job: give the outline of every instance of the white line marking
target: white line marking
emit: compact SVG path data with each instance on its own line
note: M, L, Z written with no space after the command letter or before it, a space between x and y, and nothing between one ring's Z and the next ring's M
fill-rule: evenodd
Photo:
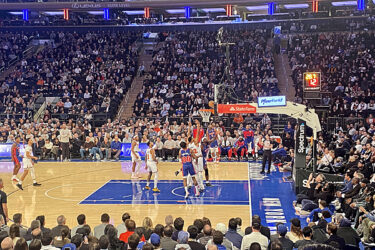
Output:
M86 183L74 183L72 184L62 185L56 186L45 191L45 196L47 196L49 198L57 200L70 201L82 201L80 200L75 200L67 198L60 198L54 197L48 194L50 191L63 187L67 187L75 185L84 184L88 184ZM94 184L98 184L103 182L89 182L87 183Z
M98 190L105 186L105 185L111 181L112 180L109 180L106 182L98 188L96 189L86 197L77 204L78 205L83 201L85 200L93 194Z
M252 209L251 194L250 176L250 163L248 163L248 184L249 200L249 208L250 220L250 224L251 226L252 216Z

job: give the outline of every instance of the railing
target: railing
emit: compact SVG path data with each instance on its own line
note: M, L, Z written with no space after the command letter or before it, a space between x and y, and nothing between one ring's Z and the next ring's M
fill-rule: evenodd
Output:
M34 117L34 121L39 121L40 118L43 114L46 108L47 104L47 103L45 100L44 102L39 109L35 114Z
M346 126L349 124L358 124L362 122L363 124L365 123L365 119L364 118L354 117L329 117L327 118L326 129L329 133L330 132L334 131L336 127L337 122L338 124L338 125L344 129L346 129Z

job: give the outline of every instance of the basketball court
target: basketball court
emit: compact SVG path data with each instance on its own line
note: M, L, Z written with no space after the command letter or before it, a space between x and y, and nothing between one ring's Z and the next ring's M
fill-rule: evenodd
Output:
M116 225L122 222L121 217L124 212L129 212L138 225L141 225L143 218L149 216L155 224L159 223L164 224L164 217L170 214L174 217L182 217L185 221L185 225L189 225L197 218L207 217L211 219L213 226L221 222L227 224L230 217L241 217L243 221L243 228L248 227L252 213L261 216L263 224L273 227L278 222L283 222L289 224L289 220L295 216L292 202L295 198L292 188L292 183L285 178L288 174L280 173L277 169L268 176L259 175L261 163L255 162L232 162L208 163L209 170L212 187L207 187L203 195L197 198L192 195L185 201L181 175L175 176L174 172L180 168L180 162L164 162L159 164L159 181L158 186L162 193L157 194L145 189L147 172L142 165L142 180L131 180L131 162L126 160L121 162L41 162L36 165L37 181L43 185L39 187L32 187L30 175L24 182L24 191L19 190L10 180L13 167L12 162L0 162L0 169L5 186L4 190L8 195L9 217L18 212L24 215L24 225L28 226L37 215L46 215L46 227L52 227L56 225L56 217L61 214L66 216L68 225L72 227L77 224L76 219L77 215L83 212L86 216L88 224L92 227L100 223L100 214L107 212L111 217L111 223Z

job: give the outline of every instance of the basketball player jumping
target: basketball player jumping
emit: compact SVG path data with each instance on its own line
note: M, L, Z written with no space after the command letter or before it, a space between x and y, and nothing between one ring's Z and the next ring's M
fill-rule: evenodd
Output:
M154 188L151 190L157 193L161 192L160 191L157 187L158 177L158 168L157 166L158 162L156 158L155 151L155 150L153 147L153 142L149 141L147 144L149 148L147 149L146 153L146 157L145 161L146 163L146 167L145 167L149 172L147 179L147 183L145 189L148 190L150 189L149 184L150 186L150 180L153 173L154 175Z
M218 162L219 160L219 154L217 136L217 132L215 128L213 123L209 125L207 129L207 134L209 145L211 156L212 157L214 162Z
M22 184L28 173L30 171L33 182L33 186L41 186L41 184L37 183L35 174L34 165L34 164L38 159L37 157L33 156L32 147L33 143L33 139L31 137L28 141L28 143L25 149L25 154L23 158L23 164L24 172L20 178L19 183L18 181L17 187L22 190L23 190Z
M131 149L132 170L132 173L131 178L134 179L140 178L139 171L140 171L141 159L140 155L139 154L139 139L137 134L135 134L132 140Z
M195 177L196 173L193 166L192 162L192 158L197 159L196 155L191 150L187 148L187 144L185 142L181 142L180 144L181 148L179 154L179 158L182 164L183 172L183 183L185 191L185 198L187 199L189 195L189 193L187 183L187 178L189 174L192 178L195 188L196 191L195 196L199 197L200 193L198 189L198 185L197 181Z
M14 165L12 180L12 181L17 182L19 182L19 180L17 177L17 175L21 167L22 156L20 156L20 137L16 137L11 149L11 159Z

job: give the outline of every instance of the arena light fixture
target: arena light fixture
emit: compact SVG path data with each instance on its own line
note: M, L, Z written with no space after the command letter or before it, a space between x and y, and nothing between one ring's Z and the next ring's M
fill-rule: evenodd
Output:
M284 7L286 9L304 9L309 8L309 4L285 4Z
M42 13L44 13L44 14L52 16L63 15L64 15L64 11L47 11Z
M204 11L206 13L220 13L225 12L227 11L223 8L204 8L200 10Z
M245 8L249 11L265 10L269 9L268 8L268 5L260 5L256 6L248 6Z
M170 14L185 14L185 9L167 9L166 12Z
M104 13L104 11L89 11L86 13L93 15L103 15Z
M7 13L10 13L8 14L15 15L23 15L23 12L13 11L11 11Z
M334 2L330 3L333 4L331 5L336 7L347 6L357 6L357 1L341 1L339 2Z
M145 14L144 10L126 10L128 11L124 11L122 12L128 15L143 15Z

